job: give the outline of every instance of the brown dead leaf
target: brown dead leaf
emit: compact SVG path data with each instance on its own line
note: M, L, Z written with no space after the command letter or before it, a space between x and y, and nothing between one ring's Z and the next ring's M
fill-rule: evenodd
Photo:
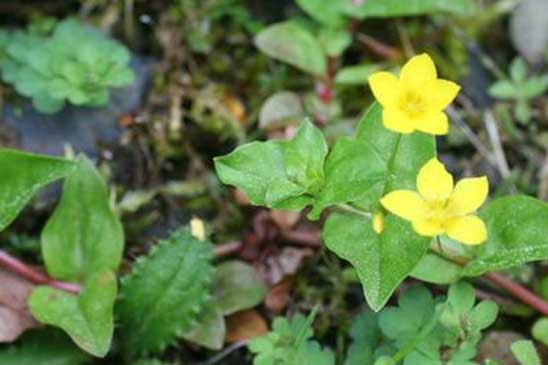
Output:
M270 255L264 260L263 264L258 267L258 271L268 284L273 285L280 283L286 276L294 275L301 266L305 258L312 256L314 252L311 248L306 248L284 247L282 250L274 254Z
M293 287L293 277L286 277L284 280L272 288L267 295L265 300L265 304L267 308L271 310L274 314L278 314L282 312L286 307L290 299L290 293Z
M226 319L227 329L225 340L230 343L247 340L262 336L268 333L268 327L264 318L255 310L245 310L233 314Z
M22 333L28 329L39 327L39 323L32 317L27 307L27 299L35 286L19 276L4 269L0 268L0 342L4 343L15 341Z
M283 210L273 210L269 213L272 219L282 230L288 230L292 228L296 225L299 220L301 216L300 212L289 211Z

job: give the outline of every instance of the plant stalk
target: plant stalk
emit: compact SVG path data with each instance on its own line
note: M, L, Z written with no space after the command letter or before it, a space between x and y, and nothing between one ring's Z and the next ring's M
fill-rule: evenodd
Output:
M543 315L548 316L548 302L546 301L530 290L501 274L494 272L490 272L483 275L484 278L498 287L503 289L515 298L534 309ZM460 266L465 266L467 262L464 258L456 255L452 255L448 250L441 251L436 244L432 244L430 250L449 261L451 261Z
M78 284L59 281L52 279L39 270L28 265L3 250L0 250L0 265L4 266L7 269L19 275L32 283L40 285L45 285L74 294L79 294L83 288Z

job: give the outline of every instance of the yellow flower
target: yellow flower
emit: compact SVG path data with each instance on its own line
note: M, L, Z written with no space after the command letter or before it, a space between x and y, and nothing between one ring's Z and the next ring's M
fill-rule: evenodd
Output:
M417 177L417 192L408 190L397 190L386 195L381 199L381 203L387 210L400 217L411 222L415 231L424 236L433 236L445 234L452 238L465 244L472 245L483 243L487 238L487 232L484 222L473 213L486 201L488 193L488 181L486 177L472 178L464 178L454 186L452 177L437 159L433 158L421 168Z
M410 59L402 68L399 79L389 72L377 72L369 77L369 83L375 97L383 108L382 120L385 127L391 130L401 133L411 133L416 130L435 135L443 135L448 133L448 119L443 110L454 100L460 89L458 85L448 80L438 79L435 66L431 58L426 54L421 54Z

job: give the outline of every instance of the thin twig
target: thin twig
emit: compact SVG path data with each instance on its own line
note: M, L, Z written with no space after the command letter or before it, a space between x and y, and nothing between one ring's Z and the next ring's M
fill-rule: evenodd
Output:
M214 256L218 257L222 256L226 256L239 251L242 247L243 246L242 242L238 241L233 241L228 243L215 245L213 249L214 255Z
M190 364L192 365L212 365L219 362L220 361L235 351L247 345L248 341L240 341L228 346L228 347L209 359L203 362L195 363Z
M0 264L9 270L21 276L31 282L40 285L47 285L70 293L79 294L81 291L81 287L79 284L57 281L47 276L42 272L28 265L7 253L3 250L0 250Z
M400 58L400 54L397 49L373 37L363 33L357 33L356 36L357 40L360 42L373 52L382 57L388 60L394 61Z
M491 110L488 109L483 113L484 117L484 122L493 150L493 154L500 173L503 178L506 179L510 176L511 172L506 158L498 130L497 123L493 114ZM511 188L515 194L517 190L512 184Z
M472 129L468 125L461 116L459 112L452 106L449 106L446 110L450 117L456 124L462 132L476 149L493 167L498 168L495 157L494 157L492 152L486 147Z

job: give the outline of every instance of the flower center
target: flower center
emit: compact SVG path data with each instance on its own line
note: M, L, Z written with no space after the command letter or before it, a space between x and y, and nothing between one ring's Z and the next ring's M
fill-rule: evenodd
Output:
M412 117L416 117L424 113L426 107L423 99L419 93L411 91L406 91L400 96L399 105L402 111L404 111L408 116Z
M427 201L427 215L429 219L439 220L440 221L444 221L452 217L453 215L448 208L448 200L437 200L435 201Z

